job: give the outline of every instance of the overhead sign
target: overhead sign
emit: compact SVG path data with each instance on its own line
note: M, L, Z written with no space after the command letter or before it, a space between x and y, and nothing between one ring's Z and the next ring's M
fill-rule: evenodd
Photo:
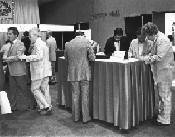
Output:
M74 26L65 25L61 25L47 24L39 24L40 31L48 31L49 30L53 32L68 32L66 31L70 32L74 31Z
M0 32L7 32L7 29L10 27L17 27L18 31L21 32L28 31L32 28L37 27L37 24L0 24Z

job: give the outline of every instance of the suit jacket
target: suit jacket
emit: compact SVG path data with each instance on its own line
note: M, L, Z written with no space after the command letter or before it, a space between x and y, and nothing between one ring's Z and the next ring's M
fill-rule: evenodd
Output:
M3 70L2 59L2 54L4 53L0 52L0 91L3 91L4 89L5 79Z
M68 60L68 81L81 81L85 80L90 81L91 79L91 72L90 68L89 61L91 61L95 60L95 55L90 43L88 40L82 37L75 37L74 39L69 42L68 41L65 45L65 50L64 55L66 60Z
M19 60L17 57L17 56L20 51L20 54L23 54L25 50L25 48L23 42L22 42L19 40L17 40L14 44L13 43L9 49L7 57L7 62L9 70L9 72L11 76L21 76L26 75L26 62L24 61Z
M136 58L140 56L148 55L150 52L152 46L152 42L148 40L147 40L142 43L138 43L138 39L133 39L131 42L129 49L129 51L128 52L132 54L132 56L136 57ZM141 53L139 53L140 50Z
M169 82L167 81L171 82L174 78L172 73L174 65L174 56L172 47L169 39L163 33L159 32L158 31L157 37L158 38L154 41L153 46L151 50L151 60L150 62L152 66L153 73L154 79L156 82L160 82L164 81Z
M30 62L31 79L33 81L37 80L42 79L45 77L51 76L52 75L51 66L51 62L49 60L49 48L47 47L45 42L40 39L42 38L38 38L35 43L33 49L31 51L31 55L26 57L26 61L29 62Z
M57 46L56 41L54 37L49 37L46 42L46 43L49 48L49 57L50 61L56 61L56 50Z
M116 52L116 47L114 45L115 40L114 37L110 37L107 41L105 45L104 52L106 55L111 56L112 54L112 52L113 54L115 50ZM130 44L129 39L125 36L123 36L120 40L120 51L128 51L129 49Z

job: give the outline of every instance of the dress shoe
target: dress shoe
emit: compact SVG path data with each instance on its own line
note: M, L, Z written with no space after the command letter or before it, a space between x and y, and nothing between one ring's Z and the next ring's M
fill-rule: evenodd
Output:
M40 114L43 115L52 115L52 111L53 110L49 109L49 107L46 108L40 111Z
M10 111L14 112L18 110L17 109L13 109Z
M158 120L153 120L151 123L157 126L170 126L170 124L164 124L160 122L156 121Z
M58 81L49 81L49 85L55 85L57 82Z
M29 111L34 110L36 109L36 105L32 105L34 106L30 106L26 109Z

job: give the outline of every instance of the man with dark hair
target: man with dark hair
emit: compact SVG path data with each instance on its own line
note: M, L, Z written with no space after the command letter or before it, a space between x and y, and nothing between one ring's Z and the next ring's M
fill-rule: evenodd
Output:
M128 56L131 57L138 58L140 56L147 55L149 54L152 42L146 39L147 38L143 35L142 34L141 27L139 27L136 32L137 39L134 39L131 41L128 53Z
M172 93L171 88L172 82L174 78L173 74L174 60L173 50L169 39L163 33L159 31L157 26L154 24L150 22L149 22L142 27L142 32L148 39L149 40L153 41L153 45L151 49L151 51L149 55L140 57L139 59L144 61L148 64L151 64L153 74L154 82L155 80L155 85L157 89L159 97L159 111L156 123L158 125L170 125L171 120L172 102Z
M72 40L71 41L66 43L65 46L65 58L68 62L68 76L67 80L71 82L72 98L72 113L74 121L76 122L80 120L80 107L82 110L82 115L83 123L86 123L91 120L90 116L89 115L89 82L91 79L91 74L90 70L89 61L91 61L95 60L95 55L90 43L88 39L85 38L83 32L76 32L76 37ZM82 106L81 108L80 106L80 99L81 97Z
M125 36L123 36L123 32L122 28L116 28L116 30L114 30L114 36L109 38L106 43L105 45L104 52L107 56L111 56L114 51L128 51L130 44L129 39Z
M55 84L57 82L56 79L55 69L56 55L57 44L55 39L52 35L52 33L49 29L46 34L46 39L47 37L46 44L48 46L49 50L49 59L51 63L52 69L52 77L51 75L49 83L51 84Z
M30 32L26 31L23 33L23 37L21 38L21 42L23 42L26 49L24 53L26 55L30 55L29 50L28 52L31 42L29 38L29 33Z
M9 98L12 110L13 111L17 110L17 92L21 92L25 98L25 99L27 103L28 109L33 109L33 105L36 105L34 104L32 105L31 103L32 95L30 90L28 89L26 79L25 77L26 73L26 65L25 61L19 60L17 56L24 53L25 49L24 44L17 38L19 34L19 33L16 27L9 27L8 30L7 34L8 38L11 42L11 45L8 52L6 61L8 65L9 73L9 83L10 87Z

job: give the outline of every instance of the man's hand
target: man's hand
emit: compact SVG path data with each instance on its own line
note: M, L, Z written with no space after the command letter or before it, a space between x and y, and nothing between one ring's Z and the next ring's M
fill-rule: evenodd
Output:
M140 56L137 58L141 61L143 61L147 64L150 64L151 63L150 60L150 56L148 55L144 56Z
M18 60L19 59L21 60L26 59L26 55L21 55L23 56L18 56Z

